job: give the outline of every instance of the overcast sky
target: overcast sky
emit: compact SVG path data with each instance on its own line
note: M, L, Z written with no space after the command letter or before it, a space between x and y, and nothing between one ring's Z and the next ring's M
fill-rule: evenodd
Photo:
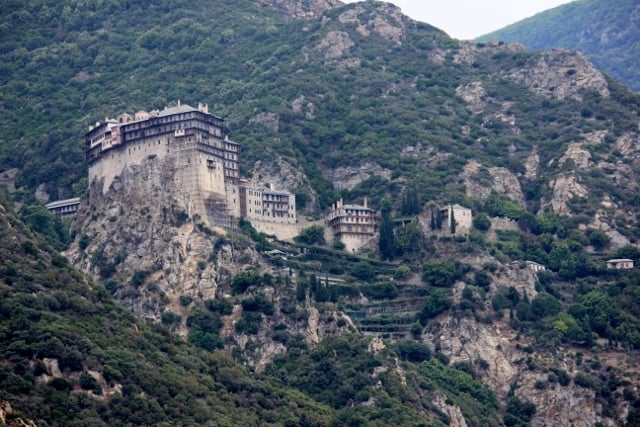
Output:
M389 0L384 0L395 4L401 8L404 14L416 20L428 23L446 32L449 36L459 39L471 39L488 33L543 11L568 2L572 0ZM342 0L347 3L353 3L357 0Z

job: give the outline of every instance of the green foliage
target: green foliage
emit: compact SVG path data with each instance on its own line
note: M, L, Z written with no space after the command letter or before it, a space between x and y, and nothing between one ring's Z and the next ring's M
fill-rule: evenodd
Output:
M303 229L299 235L293 239L298 243L308 245L325 245L326 243L324 235L324 227L317 225L315 225L310 227Z
M423 264L422 279L423 281L433 286L442 287L451 287L458 280L460 280L469 269L468 266L456 260L447 260L443 261L429 260Z
M429 293L425 300L425 304L419 315L419 321L423 326L427 324L428 320L440 314L450 308L451 303L447 295L447 290L439 288L429 289Z
M379 248L381 255L385 259L391 259L395 253L395 247L393 225L391 218L391 202L386 198L382 203L380 224L379 231Z
M484 213L481 212L474 216L472 223L474 228L475 228L480 231L487 231L491 226L491 221L488 216Z
M419 214L421 211L421 205L417 189L412 186L408 186L405 190L402 196L400 208L400 214L403 216L410 216Z
M131 279L131 284L136 287L140 287L151 273L150 271L146 270L136 270L133 275Z
M260 312L266 315L272 315L274 312L274 307L272 302L268 301L263 293L259 293L248 299L243 300L241 304L244 311L256 312Z
M508 401L503 420L505 425L509 427L525 427L530 425L530 421L536 412L535 405L529 402L523 402L513 395Z
M258 270L248 270L239 273L234 276L231 281L231 286L234 294L244 293L250 286L259 286L262 282L262 277Z
M32 230L40 235L48 243L58 250L62 250L69 244L70 240L68 224L62 221L59 216L51 214L46 207L40 204L30 204L22 207L20 212L22 221L29 226Z
M484 271L477 271L474 275L474 284L479 287L486 289L490 287L492 281L490 275Z
M442 390L450 401L461 408L464 418L475 425L492 426L498 426L502 424L497 415L498 400L492 391L468 373L449 366L445 366L437 359L431 359L421 365L419 371L426 383L434 387L436 386Z
M557 300L557 299L550 295L541 293L536 296L533 300L531 304L531 312L533 316L537 319L541 319L545 317L549 317L558 314L562 310L562 306Z
M179 298L180 305L185 306L189 305L193 300L193 297L190 295L181 295Z
M428 347L423 344L418 343L411 341L397 341L394 346L395 349L402 360L405 360L410 362L419 363L429 360L431 357L431 351Z
M373 299L395 299L398 295L398 290L395 284L388 282L387 283L373 284L360 287L363 294L367 297Z
M191 328L188 341L168 333L165 326L138 321L129 310L117 304L100 284L92 282L65 263L51 262L58 256L57 251L34 235L12 213L0 194L1 215L0 220L0 257L3 261L0 267L0 329L2 336L0 343L0 398L8 401L21 417L52 425L205 425L213 420L220 425L257 425L268 421L276 425L284 425L286 420L314 419L329 424L337 417L335 412L292 389L265 378L254 378L224 355L199 351L189 341L206 350L218 349L222 343L215 333L221 324L214 313L195 303L187 321ZM43 358L56 358L63 375L44 383L34 380L44 373L50 374ZM122 391L98 400L87 393L100 395L106 392L88 371L101 373L109 388L116 387ZM27 254L14 250L29 241L36 254ZM166 311L162 323L173 324L180 318Z

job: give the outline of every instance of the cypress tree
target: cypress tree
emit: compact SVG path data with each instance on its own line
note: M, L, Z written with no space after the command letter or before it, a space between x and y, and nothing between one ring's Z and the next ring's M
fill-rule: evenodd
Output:
M450 222L450 228L451 234L455 234L456 230L456 222L453 209L451 209Z
M380 251L383 258L388 259L392 258L395 250L393 230L393 225L391 219L391 205L388 199L384 199L382 203L379 244Z

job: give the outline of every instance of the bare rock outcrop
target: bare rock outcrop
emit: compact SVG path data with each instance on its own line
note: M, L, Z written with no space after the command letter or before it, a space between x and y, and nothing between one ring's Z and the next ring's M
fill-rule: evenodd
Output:
M540 163L540 157L536 149L534 148L527 158L524 164L525 168L525 173L524 175L525 179L532 180L536 179L538 176L539 167Z
M513 68L507 71L503 72L503 76L519 84L526 86L531 92L544 96L561 100L565 98L582 99L580 92L585 89L597 92L604 98L609 98L609 89L606 79L603 74L594 67L581 53L560 49L556 49L539 53L537 61Z
M344 3L338 0L256 0L259 4L277 11L283 16L290 19L299 18L312 18L320 16L326 11L340 6Z
M570 160L572 168L580 169L584 170L590 168L593 164L591 157L591 153L583 148L583 144L579 143L571 143L562 157L560 158L558 163L560 167L565 166Z
M278 114L266 112L262 112L257 114L249 120L252 123L257 123L262 125L276 133L279 131L279 126L280 126Z
M331 31L322 39L315 49L323 54L324 60L335 60L347 55L350 48L355 45L347 32L341 31Z
M467 105L470 111L475 114L482 112L487 105L487 93L481 81L475 81L463 86L461 85L456 88L456 95L462 98Z
M445 413L449 416L449 427L467 427L466 421L459 407L450 404L448 398L443 393L439 392L435 392L431 403L441 411Z
M158 321L166 306L170 306L180 313L181 307L177 301L182 294L204 299L214 298L219 281L224 278L236 267L234 262L236 254L232 248L224 243L213 252L211 243L224 232L208 229L191 209L191 201L185 193L178 191L171 168L167 161L151 158L138 165L126 167L113 182L106 194L101 193L102 182L94 182L90 207L82 204L74 225L85 236L77 240L64 254L75 267L98 278L115 277L115 296L142 318Z
M495 167L484 169L481 164L474 160L470 160L465 166L461 175L465 182L466 194L470 196L485 199L493 192L503 195L517 202L522 205L524 204L524 195L518 179L514 174L507 169L502 167Z
M273 184L276 189L289 189L304 188L307 198L306 207L298 206L306 210L311 210L317 208L317 195L303 171L299 169L281 157L278 157L272 161L259 160L255 163L251 173L252 177L260 182L267 184Z
M356 31L361 35L366 37L372 34L376 34L383 38L390 40L399 45L405 34L405 27L403 21L403 16L400 8L390 3L375 4L375 10L371 13L367 13L368 7L358 4L342 13L338 18L340 23L356 25Z
M315 110L315 105L311 102L306 100L304 96L300 95L299 97L294 100L291 104L292 111L296 114L304 115L307 120L311 120L315 118L316 111Z
M472 41L459 41L459 46L457 49L453 49L453 62L457 64L468 64L470 65L474 63L478 54L485 52L489 52L492 54L499 52L513 52L524 51L525 49L524 45L517 43L508 43L508 44L497 42L490 42L483 44L478 44Z
M336 189L346 189L350 190L363 181L374 176L380 176L386 179L390 179L391 175L391 171L380 166L374 163L366 163L356 167L339 167L327 173L329 175L329 179L333 182Z
M522 350L533 343L529 340L519 335L507 323L494 322L490 325L483 325L471 317L458 317L448 314L433 320L423 336L425 344L438 349L450 358L451 362L466 362L471 364L481 376L484 383L494 390L500 399L505 399L515 386L515 395L524 401L529 401L535 405L536 413L532 421L533 426L564 425L594 425L598 422L608 425L615 425L615 421L602 416L602 409L598 404L594 404L595 394L593 390L572 384L562 386L556 383L540 388L538 384L547 384L547 369L553 366L572 373L574 366L560 353L554 356L537 353L532 356ZM529 365L541 367L532 371L523 360L530 360Z
M18 416L8 401L0 401L0 426L15 427L36 427L36 423L32 420L23 418Z
M567 203L574 197L583 197L587 196L588 192L587 188L579 182L578 178L575 173L571 172L572 173L561 173L553 180L549 182L549 185L552 190L552 197L548 204L555 213L569 215L572 213Z

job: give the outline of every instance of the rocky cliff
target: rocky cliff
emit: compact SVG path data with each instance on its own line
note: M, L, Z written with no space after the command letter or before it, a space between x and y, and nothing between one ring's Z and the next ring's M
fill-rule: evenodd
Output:
M324 11L334 8L343 4L343 3L338 0L256 0L258 4L273 9L283 16L290 19L297 18L312 18L321 16Z

